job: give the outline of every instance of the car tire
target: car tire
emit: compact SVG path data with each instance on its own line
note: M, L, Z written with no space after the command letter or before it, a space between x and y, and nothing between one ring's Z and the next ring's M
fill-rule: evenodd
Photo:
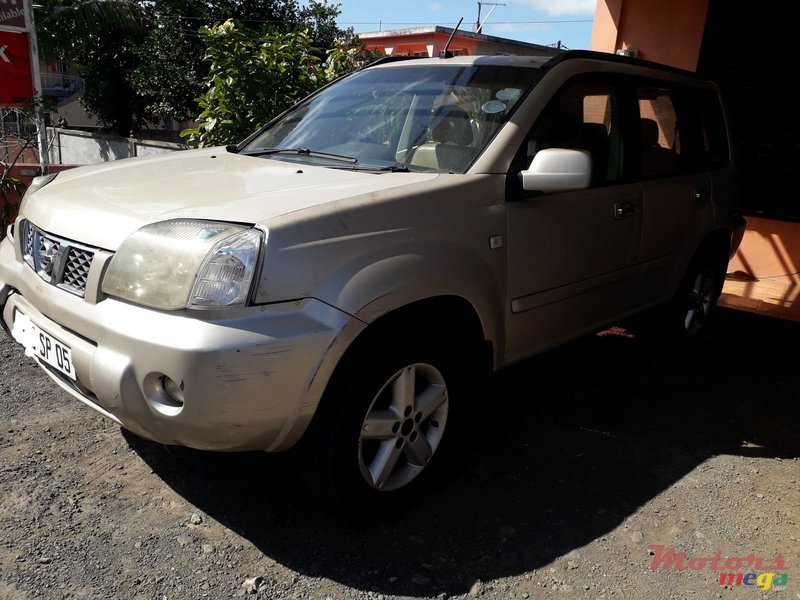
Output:
M721 293L725 278L727 262L720 252L716 253L707 248L697 253L690 263L688 268L674 299L670 306L668 315L670 332L680 339L700 339L708 332L714 309Z
M476 391L474 374L481 369L469 369L470 356L452 340L445 342L443 336L398 343L397 335L391 335L380 344L376 337L347 356L325 393L319 410L296 450L301 475L307 486L329 508L350 517L372 519L383 516L397 503L409 504L428 481L435 478L447 462L466 408L468 393Z

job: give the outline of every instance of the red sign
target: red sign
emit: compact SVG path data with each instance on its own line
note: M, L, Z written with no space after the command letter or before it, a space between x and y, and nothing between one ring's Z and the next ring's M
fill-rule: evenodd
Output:
M0 0L0 30L4 29L15 30L25 30L25 21L23 0Z
M32 104L34 95L27 33L21 33L0 31L0 106L22 106Z

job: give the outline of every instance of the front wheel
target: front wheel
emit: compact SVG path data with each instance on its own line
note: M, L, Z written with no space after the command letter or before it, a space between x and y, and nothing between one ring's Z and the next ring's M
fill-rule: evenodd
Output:
M379 491L391 491L401 489L420 476L433 458L444 437L449 409L449 398L447 385L444 377L437 367L426 363L413 363L405 366L389 377L374 397L361 424L358 443L359 468L365 483L373 489Z
M326 392L317 414L297 449L300 471L311 490L328 506L354 516L375 516L376 512L401 499L408 500L441 466L454 437L452 430L462 410L470 375L464 363L464 353L455 349L451 351L441 342L420 341L419 347L397 346L387 339L385 345L366 345L348 357Z

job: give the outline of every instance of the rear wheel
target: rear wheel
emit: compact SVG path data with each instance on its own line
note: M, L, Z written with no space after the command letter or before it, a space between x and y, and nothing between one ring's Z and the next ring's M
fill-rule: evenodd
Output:
M700 336L708 330L709 321L724 284L726 263L718 254L707 250L699 253L691 262L670 310L670 319L672 328L679 336L687 338L695 338Z
M718 283L711 265L706 265L701 271L697 273L692 284L687 297L687 305L683 321L683 328L688 336L693 336L703 331L707 323L711 311L717 300L716 288Z

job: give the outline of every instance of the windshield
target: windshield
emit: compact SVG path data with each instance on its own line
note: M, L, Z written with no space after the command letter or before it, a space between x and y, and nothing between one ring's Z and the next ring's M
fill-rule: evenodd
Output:
M266 155L274 159L313 163L336 168L454 172L463 173L486 146L539 76L539 70L531 68L465 65L405 65L396 67L367 69L354 74L332 85L270 124L243 148L242 154Z

